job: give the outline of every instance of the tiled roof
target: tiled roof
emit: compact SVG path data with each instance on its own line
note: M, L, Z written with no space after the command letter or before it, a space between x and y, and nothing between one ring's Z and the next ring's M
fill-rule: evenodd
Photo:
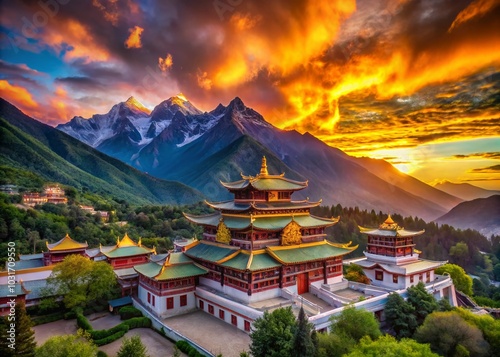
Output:
M24 286L29 292L26 296L26 300L38 299L42 297L42 289L46 287L47 286L47 282L46 278L41 280L34 280L22 282Z
M331 244L325 240L326 241L289 246L281 246L267 247L266 250L273 258L284 264L288 264L311 261L322 260L347 254L357 248L357 246L351 247L344 247Z
M209 271L197 265L188 257L183 254L185 253L171 253L163 265L152 262L135 266L134 268L137 272L150 278L153 278L158 281L169 280L202 275L206 274Z
M318 217L307 214L303 214L301 215L284 215L280 216L254 215L253 227L257 229L270 230L281 230L293 220L301 227L305 228L324 227L330 226L337 223L339 219ZM201 216L196 216L188 214L184 214L187 219L197 224L212 226L217 226L219 223L221 218L223 218L225 225L230 229L244 229L250 227L250 215L246 216L228 216L218 212L213 214Z
M208 270L196 265L193 262L188 264L182 264L169 266L165 266L163 270L159 275L155 277L155 280L162 281L190 277L202 275L208 273Z
M211 242L200 241L200 242L189 249L183 253L189 257L203 260L213 262L217 262L221 260L229 257L238 253L239 248L232 247L222 244L211 243Z
M241 180L233 182L221 182L222 185L228 189L238 190L246 188L250 185L254 188L260 191L278 191L289 190L293 191L303 189L307 187L307 182L294 181L278 175L270 175L268 176Z
M376 262L367 259L365 260L361 260L356 262L356 264L364 268L370 268L368 269L379 267L384 270L390 273L396 274L405 275L413 274L432 269L434 269L446 263L446 261L433 261L421 259L418 259L418 261L399 265L393 264L387 264Z
M137 276L137 272L133 269L135 268L125 268L123 269L118 269L114 270L115 275L119 278L128 278L132 277Z
M104 253L103 254L110 258L115 258L131 256L148 254L152 252L152 249L136 246L131 246L127 247L117 248L111 251Z
M47 242L46 244L49 251L63 251L67 250L84 249L88 247L87 243L81 243L77 242L71 238L67 233L66 236L57 242L50 244Z
M221 265L227 267L243 271L247 270L254 271L269 269L282 266L264 251L260 252L254 252L252 253L243 251L234 257L222 263Z
M25 295L25 291L22 288L20 283L15 283L13 286L9 285L0 285L0 297L17 296L21 295Z
M31 260L20 260L15 262L15 267L13 268L17 271L25 269L37 268L42 267L44 266L43 259L33 259Z
M145 247L141 247L141 240L139 240L139 243L135 243L126 233L122 240L118 240L117 245L113 247L101 247L101 251L106 257L111 258L115 258L132 256L149 254L155 250ZM111 248L109 250L103 248Z

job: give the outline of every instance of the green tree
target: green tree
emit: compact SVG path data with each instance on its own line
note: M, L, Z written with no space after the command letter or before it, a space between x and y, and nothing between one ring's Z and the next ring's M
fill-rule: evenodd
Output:
M50 338L40 347L36 351L36 357L97 357L97 347L87 340L87 337L80 329L77 335L71 335L55 336Z
M343 276L348 280L366 284L370 284L370 279L366 276L362 267L356 264L349 264L346 269L346 274Z
M368 337L364 337L360 342L346 357L377 357L381 356L388 357L439 357L437 354L433 353L428 345L419 343L411 339L405 338L399 341L398 341L393 337L389 335L385 335L374 341Z
M254 320L254 329L250 335L251 340L250 353L255 357L290 357L293 353L293 341L296 328L296 324L295 317L292 312L291 307L281 308L275 310L270 313L265 311L263 316Z
M330 320L332 324L331 324L330 329L333 334L344 334L358 342L364 336L369 336L374 339L378 338L381 334L379 324L374 315L374 314L364 309L356 309L353 305L349 305L344 308L340 314L332 316Z
M357 342L352 338L343 333L338 334L330 333L320 333L317 335L318 339L317 357L339 357L343 356L348 353L356 346Z
M469 249L468 245L464 242L460 242L450 248L449 253L449 254L457 264L463 267L467 267L469 265L470 259Z
M424 321L428 314L438 310L438 305L436 299L429 293L427 291L424 284L420 281L418 284L407 289L408 296L406 301L411 304L415 310L415 314L416 320L418 325L421 325Z
M385 308L386 322L394 332L397 338L410 337L412 336L418 326L415 314L415 309L411 304L407 302L397 293L390 293Z
M26 357L34 357L36 345L34 333L31 320L27 314L24 302L21 301L16 303L13 316L0 317L0 338L2 339L0 342L0 355L7 357L13 356ZM15 336L14 341L7 340L11 336L9 332L11 328L11 324L15 324L14 329ZM12 343L15 347L14 349L9 347Z
M500 281L500 263L497 263L493 268L493 274L494 280L499 281Z
M480 329L467 322L457 313L453 312L436 312L429 315L422 326L419 327L415 335L415 339L421 343L429 343L433 351L446 357L452 357L458 354L463 354L465 348L471 356L484 356L488 355L489 345L484 339Z
M148 357L147 350L145 346L138 335L136 335L129 338L124 338L121 346L117 354L117 357Z
M472 324L480 329L483 335L486 340L490 345L492 351L500 351L500 319L496 319L489 315L477 315L463 308L458 308L453 310L459 315L466 321Z
M303 307L301 307L298 317L297 326L295 333L293 346L293 350L294 356L301 357L313 357L315 354L315 347L312 340L311 334L314 328L312 324L309 323L304 311Z
M84 308L99 299L111 297L117 285L116 277L114 274L111 266L105 262L95 262L87 258L80 255L69 255L63 261L55 266L50 276L47 280L47 289L42 293L47 296L64 296L63 301L66 307L70 309L78 307Z
M458 265L454 264L450 264L448 263L436 269L434 273L441 275L448 273L452 279L456 289L468 295L473 295L472 286L473 282L471 277L467 275L464 269Z

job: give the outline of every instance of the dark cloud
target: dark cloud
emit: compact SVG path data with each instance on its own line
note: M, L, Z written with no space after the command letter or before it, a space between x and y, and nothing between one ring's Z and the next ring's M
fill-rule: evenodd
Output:
M453 155L454 158L475 158L494 159L500 159L500 152L480 152L482 153L463 154L461 154Z
M471 170L472 173L500 173L500 165L495 165L491 166L482 168L476 168Z

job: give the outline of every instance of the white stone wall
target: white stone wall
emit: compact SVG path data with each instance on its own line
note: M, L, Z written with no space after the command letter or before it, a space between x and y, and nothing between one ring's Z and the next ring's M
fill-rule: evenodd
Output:
M138 297L142 303L153 311L159 316L164 318L181 314L188 312L196 308L196 301L194 291L188 292L184 292L177 294L166 296L160 296L152 293L139 284L138 291ZM172 309L167 309L167 298L173 298L174 304ZM182 295L186 295L187 304L184 306L180 305ZM148 304L148 291L151 295L150 301ZM153 295L155 298L155 303L153 307L152 300Z

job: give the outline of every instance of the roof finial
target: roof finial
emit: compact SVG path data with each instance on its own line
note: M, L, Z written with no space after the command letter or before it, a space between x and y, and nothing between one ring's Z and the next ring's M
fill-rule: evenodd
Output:
M261 169L260 172L260 176L268 176L267 161L265 156L263 156L262 161Z

